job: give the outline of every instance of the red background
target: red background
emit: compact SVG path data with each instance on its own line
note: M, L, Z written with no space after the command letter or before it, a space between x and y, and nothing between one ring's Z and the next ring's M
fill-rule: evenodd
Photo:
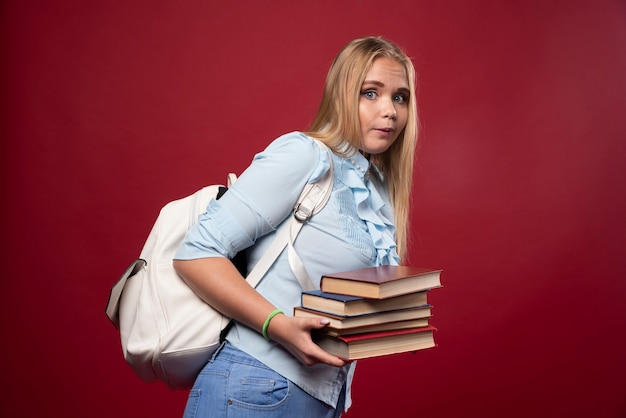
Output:
M438 348L414 354L362 361L357 372L353 408L346 417L626 417L626 262L626 172L626 4L622 1L349 1L239 2L67 1L4 1L2 7L2 254L1 305L3 389L0 415L8 417L95 417L180 416L187 394L140 381L122 359L118 335L103 314L110 287L140 249L160 206L210 183L222 182L227 171L240 172L267 143L282 133L307 127L316 111L326 71L338 49L353 37L381 33L404 47L414 59L420 77L419 106L423 123L414 191L411 264L443 268L445 287L432 293Z

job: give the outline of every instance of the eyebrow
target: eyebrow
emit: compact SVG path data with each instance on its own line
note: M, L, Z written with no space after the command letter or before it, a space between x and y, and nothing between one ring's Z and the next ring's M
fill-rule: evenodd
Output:
M363 85L364 86L368 84L373 85L371 84L381 87L385 87L385 84L377 80L364 80ZM396 90L399 92L401 92L406 94L410 94L410 92L409 88L405 87L401 87Z

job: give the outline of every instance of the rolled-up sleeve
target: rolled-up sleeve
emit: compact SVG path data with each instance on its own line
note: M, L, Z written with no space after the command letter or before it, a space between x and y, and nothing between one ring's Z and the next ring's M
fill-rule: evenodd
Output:
M238 252L252 245L261 237L274 231L290 214L297 199L305 184L317 181L328 169L330 165L329 158L312 139L299 132L294 132L282 136L274 141L262 152L256 155L251 164L241 175L236 182L220 200L211 201L206 212L201 215L197 224L190 228L174 259L193 259L209 257L232 257Z

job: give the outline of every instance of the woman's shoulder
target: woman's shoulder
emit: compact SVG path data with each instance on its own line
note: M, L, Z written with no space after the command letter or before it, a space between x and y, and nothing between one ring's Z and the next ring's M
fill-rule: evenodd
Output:
M271 142L265 150L257 155L255 159L269 158L289 161L288 165L294 167L298 167L302 170L312 173L308 182L316 181L323 174L327 171L330 165L330 157L322 145L313 138L300 131L293 131L282 135Z
M274 140L270 143L266 150L272 150L284 148L289 148L296 150L308 151L315 146L316 146L315 141L316 140L300 131L291 131L293 132L286 133L280 136Z

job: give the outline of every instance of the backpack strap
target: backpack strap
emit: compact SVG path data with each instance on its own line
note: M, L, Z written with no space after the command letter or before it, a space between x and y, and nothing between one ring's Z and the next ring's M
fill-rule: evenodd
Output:
M331 151L322 141L315 140L318 146L329 154L330 167L318 182L309 184L305 186L294 206L293 215L278 228L275 239L249 274L246 279L252 287L256 287L283 250L287 247L289 264L303 290L312 290L314 286L293 246L293 244L303 225L323 208L329 200L332 190L334 178L334 174Z

